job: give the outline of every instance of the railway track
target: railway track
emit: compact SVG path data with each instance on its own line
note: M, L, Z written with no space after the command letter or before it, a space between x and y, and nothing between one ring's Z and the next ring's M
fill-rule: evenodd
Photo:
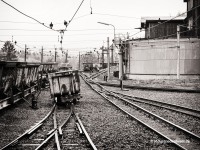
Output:
M14 140L12 141L2 148L1 149L1 150L14 149L34 149L40 146L40 142L45 140L44 138L48 136L48 134L51 135L48 132L52 127L50 122L52 121L52 118L49 117L52 116L54 111L56 107L56 105L54 105L51 110L44 118L34 125L28 130L24 132L24 133ZM44 132L45 130L46 132ZM45 127L42 127L43 126Z
M173 123L149 111L130 101L118 94L107 90L100 85L90 80L85 80L90 86L92 88L101 95L107 100L119 109L129 116L155 132L165 138L167 140L157 141L164 143L170 143L181 149L199 149L200 145L200 137L197 135Z
M37 150L45 148L56 149L58 150L63 149L70 149L68 148L77 149L92 149L96 150L97 149L90 138L77 114L75 114L73 104L69 105L70 109L66 109L66 107L61 106L57 106L56 103L52 108L50 112L41 120L17 138L6 145L0 150L8 150L29 149L27 150L33 149Z
M125 98L134 102L136 102L150 105L166 109L170 110L184 114L195 117L200 119L200 111L195 109L193 109L186 107L181 106L163 102L150 99L139 97L132 96L127 94L119 93L121 92L112 91L113 93L123 96L123 98Z
M93 79L106 72L108 70L106 69L101 69L100 71L94 74L90 75L90 77L88 78Z

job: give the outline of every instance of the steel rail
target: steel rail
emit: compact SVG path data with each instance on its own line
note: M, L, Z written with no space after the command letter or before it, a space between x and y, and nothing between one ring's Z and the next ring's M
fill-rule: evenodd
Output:
M116 107L132 118L136 120L153 131L160 135L175 145L184 150L188 150L176 142L172 140L165 135L160 132L157 130L151 127L144 122L140 120L134 116L132 115L128 112L117 105L111 101L110 101L108 97L104 96L103 96L102 92L101 95Z
M75 116L82 130L85 135L93 150L97 150L96 146L95 146L90 137L82 123L80 119L76 113L74 113Z
M183 147L179 144L169 138L155 129L151 127L144 122L140 120L134 116L130 114L130 113L123 109L118 106L110 100L109 99L108 97L95 89L88 81L83 78L86 83L95 91L104 98L108 101L113 105L126 114L137 121L151 130L155 132L166 139L167 140L178 147L183 150L187 150L187 149Z
M27 135L29 135L39 128L48 117L52 114L54 110L56 105L54 105L49 113L40 121L28 130L26 131L21 135L6 145L2 148L0 150L4 150L10 147L11 146L13 146L17 144L19 140L20 140Z
M198 140L199 142L200 140L200 136L197 135L187 130L186 129L179 126L159 116L139 106L131 102L130 102L127 100L123 98L118 96L119 95L113 94L115 95L111 95L113 96L120 99L121 101L122 99L125 103L130 105L136 107L136 109L142 110L144 112L154 117L155 118L156 118L174 127L180 131L184 132L187 136L192 137Z
M34 150L37 150L42 149L48 141L52 138L53 138L54 135L55 137L55 141L57 149L57 150L61 150L60 143L58 136L58 133L57 128L58 130L56 118L57 106L56 106L54 110L53 116L53 120L54 128L51 132L50 130L50 135Z
M61 135L61 137L63 133L62 132L62 128L69 122L71 115L72 117L73 111L73 106L70 107L70 112L66 119L65 118L65 122L64 120L63 122L58 128L59 135Z
M171 124L169 125L173 126L186 134L190 136L199 140L200 140L200 137L197 135L177 125L157 115L152 113L149 111L133 103L132 103L121 97L120 97L113 92L105 89L104 87L99 84L95 82L90 80L90 81L85 82L89 84L89 82L97 85L102 89L104 89L104 91L108 91L107 92L115 94L116 99L117 98L119 98L124 101L126 101L124 102L135 107L138 109L142 110L144 112L154 116L154 118L157 118L165 122L166 123ZM189 108L185 107L184 108L188 110L192 110L193 111L193 110ZM108 98L105 94L104 98L108 99ZM89 86L94 89L92 85ZM98 91L95 89L96 92L100 92ZM194 110L195 113L197 111L195 110ZM125 95L123 94L119 93L122 95ZM102 93L99 94L102 95ZM179 145L178 142L177 144Z
M193 109L186 107L173 104L157 101L155 100L147 99L139 97L135 97L127 94L122 94L124 93L117 92L110 90L109 90L105 88L100 84L91 80L88 82L91 82L97 85L103 89L108 92L112 92L116 94L123 95L121 96L130 97L128 98L127 99L138 102L148 104L154 106L163 108L177 112L192 116L198 118L200 118L200 111L195 109ZM174 107L175 108L168 108L170 107ZM180 109L182 110L177 110ZM168 105L169 107L167 107ZM153 104L154 103L156 104Z
M55 137L55 140L57 148L57 150L61 150L60 142L58 136L58 130L55 130L55 135L54 133ZM56 106L53 117L54 125L54 129L58 129L58 127L56 117L57 108Z
M104 69L88 77L91 79L93 79L102 74L106 72L108 70Z
M119 96L115 94L112 95L117 98L118 98L131 105L137 108L138 109L142 110L142 111L151 115L169 124L179 129L180 130L181 130L190 135L198 139L199 140L200 140L200 136L197 135L179 126L161 117L143 108L127 100L126 99Z
M38 146L35 150L43 149L42 148L51 138L53 138L54 134L55 136L56 129L52 132L54 133L52 133Z
M80 132L80 127L81 129L85 135L86 138L90 144L93 149L93 150L97 150L96 146L95 146L86 130L83 125L80 119L76 113L74 111L74 106L72 102L70 109L70 112L68 116L64 122L58 127L59 134L62 135L63 133L62 134L62 129L69 121L72 115L74 115L77 121L78 121L77 125Z
M124 94L119 92L112 91L113 93L119 94L126 97L132 98L135 101L150 104L150 103L147 102L157 103L156 104L151 104L151 105L159 106L167 109L170 109L178 112L184 113L184 112L177 110L176 108L179 108L183 110L192 112L192 113L196 113L196 115L199 115L199 116L196 116L197 117L200 118L200 111L195 109L191 109L192 108L184 107L185 106L175 105L175 104L170 104L170 103L160 102L160 101L152 100L152 99L146 99L146 98L131 96L132 95ZM168 108L163 106L164 104L166 106L176 107L174 109ZM185 114L191 115L191 114L188 113L185 113ZM161 105L157 105L157 104L161 104ZM192 116L195 116L195 115L192 115Z

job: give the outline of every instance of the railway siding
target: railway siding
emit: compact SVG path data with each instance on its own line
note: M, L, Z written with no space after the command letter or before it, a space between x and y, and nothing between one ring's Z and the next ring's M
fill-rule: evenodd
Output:
M166 148L176 149L172 146L173 145L153 142L159 139L159 140L164 141L164 139L150 130L149 130L136 121L132 120L126 115L125 115L120 111L111 105L99 95L97 95L94 91L90 90L90 87L83 83L83 80L81 84L82 85L81 89L83 98L80 101L75 108L79 113L84 125L85 125L86 129L90 135L98 149L146 149L150 148L161 149L168 149Z
M171 143L142 125L136 121L132 120L126 115L114 107L103 98L95 92L87 85L81 79L81 93L82 97L75 107L75 112L78 112L81 120L92 140L98 149L177 149ZM39 97L38 104L39 109L33 110L30 108L28 103L24 102L19 105L14 105L7 110L2 110L3 114L0 118L2 123L0 132L3 136L3 140L1 141L0 146L4 145L15 138L29 128L32 123L35 122L44 116L47 111L53 106L52 102L50 99L50 94L49 90L47 91L42 91ZM75 148L78 143L74 143L74 145L70 142L71 146ZM126 92L132 93L138 90L127 91L123 91L123 93ZM8 131L4 136L3 131ZM3 128L6 124L6 123L10 125ZM116 88L117 91L120 91L120 88ZM149 95L156 95L154 92ZM165 98L168 96L164 96L162 100ZM150 91L143 91L144 93ZM15 137L12 136L14 132ZM116 89L113 86L112 89ZM148 98L148 93L146 93L146 94ZM18 123L19 120L22 123ZM64 143L68 146L68 143ZM7 120L8 116L10 119ZM164 92L160 92L163 94L164 94Z
M200 94L198 93L188 93L180 92L182 93L177 92L159 91L144 90L134 89L128 89L127 91L123 91L118 87L107 87L109 86L105 87L110 90L113 90L122 93L134 96L134 97L138 97L155 100L155 101L159 101L167 103L169 103L186 107L194 109L199 110L200 106L200 100L199 102L200 96Z

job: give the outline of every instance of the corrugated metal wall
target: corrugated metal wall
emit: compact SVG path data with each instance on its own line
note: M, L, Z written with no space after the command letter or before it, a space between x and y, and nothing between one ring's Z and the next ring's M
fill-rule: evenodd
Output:
M129 69L130 74L134 75L176 75L177 71L177 40L175 39L167 39L163 40L154 40L130 41L129 44L130 49L129 64L130 68ZM200 39L181 39L180 42L180 74L183 75L200 75Z

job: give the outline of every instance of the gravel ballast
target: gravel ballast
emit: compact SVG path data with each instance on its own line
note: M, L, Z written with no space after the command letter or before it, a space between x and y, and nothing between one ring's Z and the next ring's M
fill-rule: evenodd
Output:
M176 149L172 145L167 143L163 138L153 132L137 122L131 119L118 110L101 96L96 93L97 92L91 90L89 86L85 84L83 80L81 80L81 95L83 96L75 106L75 110L78 114L92 140L98 149L165 149ZM0 122L1 120L0 129L1 140L0 143L0 147L2 147L9 142L16 138L23 133L28 129L35 123L46 115L49 111L53 105L50 99L50 91L42 91L39 97L38 101L38 105L39 109L35 110L30 107L28 103L24 102L23 101L7 109L1 111ZM200 101L199 103L200 94L188 93L165 92L137 90L130 90L128 91L123 91L123 93L135 96L140 97L148 98L180 105L196 109L200 109ZM120 92L120 88L109 87L113 90ZM184 120L182 121L188 120L183 116Z
M0 116L0 134L1 138L0 143L0 148L1 148L10 142L15 139L27 130L32 126L43 118L50 110L52 106L52 102L50 99L50 92L48 91L42 91L38 99L38 109L32 109L30 106L30 104L24 101L23 100L12 106L8 108L6 108L0 111L1 115ZM29 102L31 101L29 100L28 100Z
M156 134L137 122L133 120L131 120L128 116L123 114L122 112L118 110L112 105L101 97L101 96L96 94L96 92L92 91L87 85L82 83L81 87L82 91L81 92L83 97L80 101L75 108L84 124L86 129L94 142L98 149L146 149L150 148L161 149L174 149L174 147L168 144L156 143L157 140L164 141L164 139L160 137Z
M200 93L188 93L180 92L182 93L176 92L152 91L148 90L148 91L143 90L129 89L126 91L122 91L120 88L116 87L110 87L106 86L105 88L110 90L114 90L121 93L131 95L136 97L140 97L150 99L157 101L166 102L164 103L169 103L177 105L179 105L190 108L200 110L200 100L199 102L200 97Z

